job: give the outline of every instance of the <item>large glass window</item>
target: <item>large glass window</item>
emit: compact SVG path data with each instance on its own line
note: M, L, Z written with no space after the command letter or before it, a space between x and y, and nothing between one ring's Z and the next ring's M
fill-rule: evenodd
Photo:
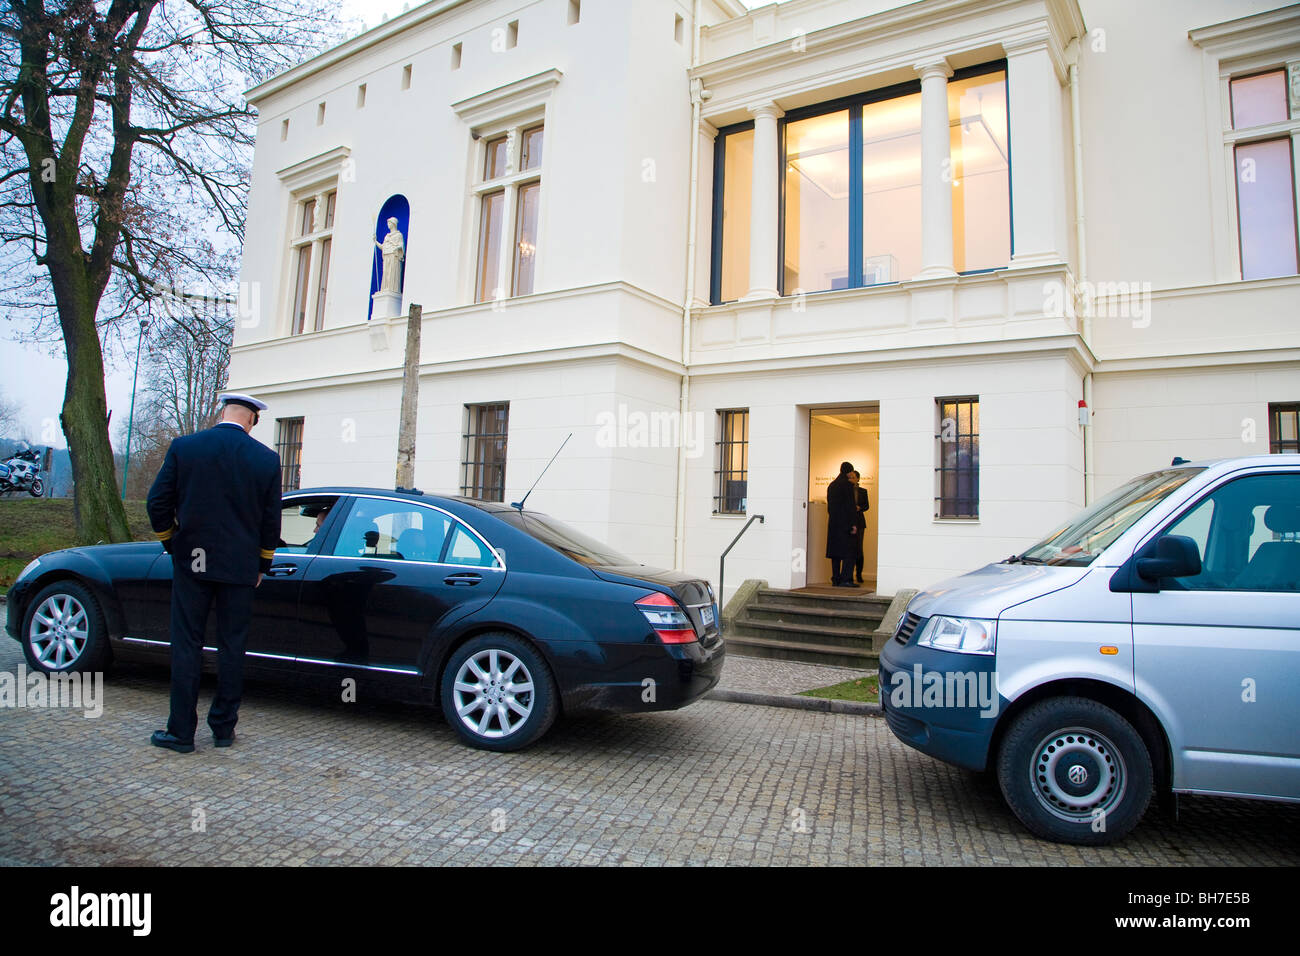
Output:
M780 121L781 160L781 291L783 295L858 287L908 280L921 271L922 239L921 97L919 81L790 112ZM1011 256L1009 145L1006 72L1001 64L959 71L948 84L948 116L951 133L949 168L945 172L952 187L954 268L958 272L976 272L1007 266ZM740 299L749 289L750 218L754 135L751 123L721 130L716 144L712 302L718 303Z
M785 232L783 273L785 294L847 288L849 284L849 111L843 110L787 123L785 129Z
M716 215L721 219L717 239L721 248L715 251L720 265L714 274L713 301L734 301L744 296L749 289L750 233L754 131L750 127L719 137L721 168L718 174L720 192L715 198Z
M539 234L541 182L544 130L540 124L513 127L484 140L480 180L474 187L478 200L478 232L474 300L480 302L500 298L530 294L534 291Z
M1268 72L1231 79L1229 86L1233 131L1274 126L1273 136L1235 143L1234 152L1241 272L1243 279L1266 278L1294 274L1298 272L1294 159L1290 132L1277 136L1275 125L1289 120L1286 90L1286 69L1276 69Z
M954 268L958 273L985 270L1007 265L1010 260L1010 202L1006 75L1001 71L948 82L954 244Z
M295 418L277 419L276 450L281 462L282 476L282 493L300 488L300 473L304 420L301 416Z
M862 157L863 285L903 281L921 270L921 93L916 93L862 105Z
M1300 403L1274 403L1269 406L1270 453L1300 453Z
M294 219L294 235L290 244L293 292L290 308L290 334L300 334L310 329L316 331L323 329L327 294L337 193L331 190L296 200ZM315 283L310 280L314 271L318 277ZM308 326L308 316L313 320Z

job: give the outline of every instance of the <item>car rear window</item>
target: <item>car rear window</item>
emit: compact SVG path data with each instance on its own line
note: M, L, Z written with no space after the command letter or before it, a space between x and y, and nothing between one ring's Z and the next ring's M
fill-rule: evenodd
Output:
M527 533L537 540L577 562L586 566L617 566L636 565L640 563L621 554L603 543L547 515L534 512L522 512L512 509L508 511L494 511L493 515Z

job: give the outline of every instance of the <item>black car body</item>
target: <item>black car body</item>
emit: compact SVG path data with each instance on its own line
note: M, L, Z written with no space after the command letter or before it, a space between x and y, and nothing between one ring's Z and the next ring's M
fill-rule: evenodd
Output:
M365 679L404 697L438 702L463 740L489 749L516 750L543 735L558 711L648 711L680 708L696 700L718 683L725 654L713 592L706 580L636 564L543 514L474 499L362 488L332 487L293 491L284 497L282 541L270 571L256 592L245 665L252 672ZM8 593L7 631L22 644L31 666L47 671L98 669L111 658L166 662L172 562L157 543L133 543L68 549L43 556L25 570ZM211 617L204 663L216 666Z

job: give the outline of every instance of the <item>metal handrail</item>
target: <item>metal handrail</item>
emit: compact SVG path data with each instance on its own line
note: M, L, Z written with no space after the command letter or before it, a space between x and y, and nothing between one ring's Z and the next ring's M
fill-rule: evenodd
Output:
M718 622L719 632L723 634L725 627L725 621L723 615L723 603L725 599L724 583L725 579L725 561L728 554L755 520L765 524L765 519L762 514L752 515L746 523L723 552L720 558L719 585L718 593L719 607L718 613L719 617Z

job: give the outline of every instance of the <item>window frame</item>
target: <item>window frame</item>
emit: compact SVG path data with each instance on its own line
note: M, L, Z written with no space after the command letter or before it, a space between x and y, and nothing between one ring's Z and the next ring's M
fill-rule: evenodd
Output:
M1281 402L1268 404L1269 422L1269 454L1279 454L1300 453L1300 402ZM1288 414L1296 416L1296 439L1281 439L1280 434L1280 423L1282 414Z
M390 561L397 565L417 565L466 568L504 572L507 568L503 555L471 524L436 504L372 494L342 494L331 509L333 513L322 530L330 527L330 532L322 541L322 547L317 550L316 557L334 560ZM407 506L413 509L423 509L434 512L447 519L449 524L443 544L449 551L451 540L457 530L467 531L472 538L478 541L494 560L493 565L475 565L452 562L397 558L385 555L359 556L334 554L340 535L355 506L362 500L380 501L393 506ZM386 514L397 513L395 509Z
M479 403L465 403L463 420L460 495L482 501L504 502L505 479L508 462L509 411L510 401ZM494 439L500 437L502 441L500 468L500 489L493 485L490 490L500 497L486 496L477 492L490 488L486 482L478 479L471 483L471 467L478 469L480 473L489 466L495 466L495 462L479 457L471 460L471 450L477 450L479 439ZM498 408L504 411L501 432L471 431L479 426L482 415Z
M934 515L935 521L979 521L980 499L978 454L980 431L975 422L974 408L978 408L980 400L978 395L936 397L934 401L937 427L935 436L936 448ZM971 418L973 431L963 434L960 430L960 408L954 409L954 420L958 429L954 437L954 443L959 443L962 437L971 438L975 462L963 468L959 462L953 469L945 467L943 452L945 443L943 439L944 407L947 403L956 406L968 404L973 406ZM943 493L944 474L950 472L954 474L960 488L961 475L965 473L971 475L973 480L973 494L968 497L957 495L947 499ZM943 513L949 501L954 503L970 501L972 505L971 513Z
M862 249L863 245L862 107L921 92L921 81L917 79L789 110L778 121L778 155L777 288L781 298L792 294L785 286L785 253L787 206L785 169L787 164L786 131L789 123L848 109L849 186L848 221L848 289L876 288L899 284L909 279L863 285ZM750 120L717 129L714 151L710 269L710 305L721 305L722 223L725 194L725 156L726 136L754 129L754 122ZM1003 58L955 70L948 82L1001 72L1006 78L1004 84L1008 105L1008 248L1010 257L1006 265L963 271L959 275L985 274L1009 267L1014 254L1014 230L1012 178L1012 160L1010 154L1010 86L1007 60ZM807 294L846 290L803 290Z
M292 193L289 250L289 334L293 336L322 331L328 299L329 268L332 249L332 236L337 213L337 181L309 190ZM299 234L306 208L309 203L314 204L310 231ZM303 278L300 263L303 249L308 250L307 273ZM300 290L303 298L301 317L297 309Z
M276 418L276 444L275 449L280 459L281 477L281 495L301 489L301 475L303 440L305 429L305 416ZM296 422L296 442L287 440L293 433L285 434L294 426ZM285 453L291 450L296 450L291 460ZM293 469L292 477L289 469Z
M472 304L490 303L536 292L540 273L537 249L542 246L544 189L547 124L542 112L534 112L480 129L474 153L474 179L469 192L474 207L473 238L473 277L470 294ZM519 270L519 243L516 238L519 222L520 196L524 189L535 184L538 189L537 241L533 243L532 286L524 293L516 289ZM497 254L495 283L490 290L483 288L480 280L484 251L484 201L490 194L503 193L500 232L496 242ZM521 169L525 134L542 129L541 161L527 169ZM487 163L490 147L504 136L506 140L504 173L493 178L487 178Z
M719 434L715 442L713 516L744 516L748 514L748 474L751 418L749 408L717 409L716 419ZM746 486L743 506L735 510L725 507L732 497L728 494L725 485L728 477L740 474ZM729 450L736 445L741 445L741 467L739 472L724 467L727 462ZM728 424L734 416L744 416L740 440L729 438Z

